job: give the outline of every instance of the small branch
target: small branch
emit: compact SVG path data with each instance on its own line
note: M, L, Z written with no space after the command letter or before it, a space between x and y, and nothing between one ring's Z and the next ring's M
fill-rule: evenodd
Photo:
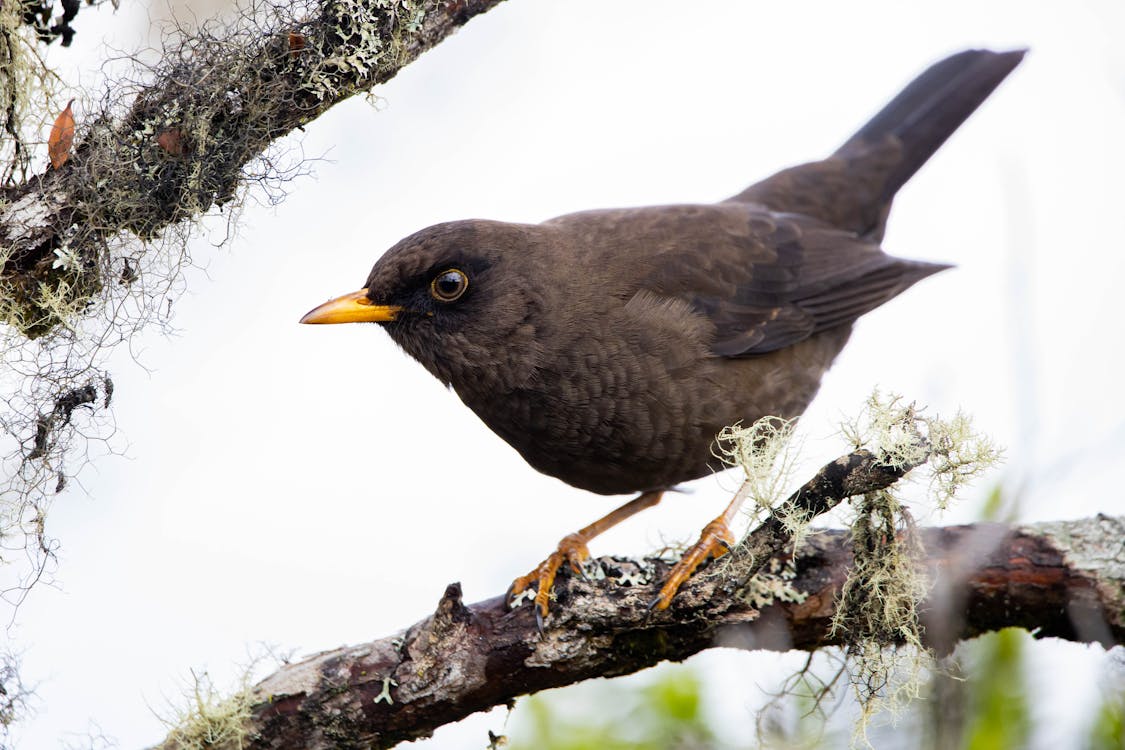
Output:
M738 551L783 550L789 538L784 525L772 516L725 560L689 581L666 612L646 609L670 567L668 561L601 558L602 579L590 581L564 574L555 582L556 601L544 633L539 634L531 607L508 608L503 596L465 606L458 583L448 586L434 614L393 637L323 653L281 669L254 687L244 748L286 748L385 747L431 734L435 728L527 694L588 679L628 674L666 660L677 661L714 646L783 650L835 646L830 627L836 599L853 561L846 532L829 530L808 537L792 559L797 574L789 583L801 600L753 609L744 598L730 594L743 586L748 570L760 570L765 560ZM1036 634L1111 645L1125 642L1125 518L1100 518L1026 528L994 524L928 529L922 533L933 577L939 584L923 608L929 644L941 650L957 640L1009 625L1033 629ZM871 452L858 451L824 468L788 501L811 513L822 512L848 496L885 488L907 470L880 468Z
M772 510L764 522L745 537L734 549L735 559L744 559L745 563L735 578L739 587L745 586L766 563L780 553L792 540L788 530L793 522L806 524L850 497L887 488L928 459L929 451L920 452L915 461L890 467L874 453L866 449L859 449L821 468L817 474L782 503Z

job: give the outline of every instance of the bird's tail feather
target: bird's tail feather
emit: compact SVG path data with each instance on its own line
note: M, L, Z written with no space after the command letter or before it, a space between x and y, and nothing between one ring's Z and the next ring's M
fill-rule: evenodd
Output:
M835 152L835 157L860 158L872 147L885 142L887 136L894 136L901 144L901 156L895 167L887 176L882 188L881 201L888 201L982 103L1021 61L1027 50L1012 51L966 50L935 63L916 78Z
M804 214L879 242L895 194L1022 60L1026 50L995 52L984 50L967 50L935 63L916 78L833 154L832 158L787 168L753 185L727 201L762 204L774 210Z

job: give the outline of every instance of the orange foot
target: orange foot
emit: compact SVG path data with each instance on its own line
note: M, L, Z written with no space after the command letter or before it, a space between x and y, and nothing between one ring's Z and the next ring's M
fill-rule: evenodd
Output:
M557 550L528 574L515 579L509 588L508 595L509 605L517 600L533 584L537 585L534 601L537 623L541 632L543 621L549 613L549 600L555 578L564 561L568 563L573 572L586 577L582 566L590 557L587 545L588 537L581 532L576 532L565 537L559 542Z
M663 610L669 607L673 598L681 586L703 562L710 558L717 558L729 552L735 540L724 514L704 527L699 540L685 552L672 569L657 598L648 605L650 609Z

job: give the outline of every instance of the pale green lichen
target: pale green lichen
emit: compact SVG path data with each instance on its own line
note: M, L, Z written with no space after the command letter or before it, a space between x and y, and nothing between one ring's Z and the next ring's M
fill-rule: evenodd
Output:
M759 570L739 593L742 599L753 608L758 609L780 602L791 603L801 603L809 596L795 588L792 583L796 576L795 560L791 558L783 563L775 559L769 562L767 567Z
M337 86L337 74L342 74L346 77L365 77L378 67L383 56L383 41L378 32L383 12L389 10L395 3L373 3L362 0L335 0L332 4L333 32L348 43L338 46L336 54L324 58L309 80L319 97L337 96L341 93Z
M870 718L883 711L891 716L919 694L934 657L923 645L919 608L930 587L922 563L925 552L911 515L892 487L865 495L852 503L856 513L852 528L854 563L836 604L831 633L845 644L851 682L862 711L856 726L856 741L867 743L866 730ZM930 499L938 509L945 509L963 487L999 462L1001 454L991 440L974 432L970 420L960 412L950 420L923 414L921 409L895 395L883 396L877 389L868 400L862 415L842 427L843 433L854 447L872 450L887 466L907 470L925 462L924 471L929 475Z
M850 681L861 709L861 716L856 726L857 739L864 737L868 721L879 712L887 711L892 716L918 695L923 683L924 668L932 661L923 644L919 608L929 589L929 583L921 564L924 550L910 515L892 492L885 490L864 495L855 505L857 513L852 529L854 564L838 597L830 631L833 637L843 642L848 657Z
M241 676L239 687L226 697L217 690L206 672L198 675L192 671L192 684L185 689L182 704L171 704L169 715L159 717L168 729L168 735L159 750L240 750L244 747L247 734L247 723L251 716L251 692L249 682L250 669Z
M865 448L875 453L888 466L895 468L912 468L926 462L930 480L931 498L938 509L945 509L962 488L1002 460L1002 452L991 439L976 432L969 417L960 412L950 419L927 415L912 402L907 404L901 396L894 394L884 395L875 388L858 417L840 424L842 435L856 448Z
M776 417L763 417L748 427L738 424L722 429L712 453L730 465L740 467L746 476L736 495L751 501L749 514L752 525L760 522L764 515L771 512L781 523L790 541L790 549L795 551L807 536L812 518L808 511L789 501L781 501L790 491L795 468L799 459L802 441L795 435L796 420L786 420Z
M23 18L24 6L18 2L0 2L0 186L6 186L26 180L36 155L36 146L42 146L45 134L40 132L44 111L53 119L62 109L55 97L59 79L46 65L40 55L34 30Z
M335 46L334 53L309 66L303 85L320 100L335 98L355 89L350 82L356 79L374 79L380 70L401 65L405 62L405 38L420 31L431 3L414 0L334 0L330 5L330 33L345 42ZM389 22L389 39L381 35L385 22Z
M398 683L390 676L382 677L382 688L379 694L374 698L373 702L377 704L385 701L388 705L392 705L394 701L391 695L391 687L397 687Z
M752 503L751 511L756 518L771 509L786 493L791 481L800 446L793 441L795 421L766 416L747 427L739 423L725 428L719 433L712 454L728 465L741 468L745 478L738 492Z
M969 418L959 411L951 420L936 418L926 420L930 450L931 489L933 500L939 509L945 509L948 505L965 486L1002 461L1003 452L991 439L975 431Z
M898 468L917 465L926 459L926 448L922 429L924 424L914 403L905 403L903 397L893 394L885 396L876 388L868 398L863 408L855 418L841 423L840 430L847 441L856 449L867 449L879 456L883 463L891 467Z

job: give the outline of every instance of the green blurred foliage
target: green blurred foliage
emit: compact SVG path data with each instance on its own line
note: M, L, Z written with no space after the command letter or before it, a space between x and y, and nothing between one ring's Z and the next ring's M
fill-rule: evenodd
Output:
M1015 750L1026 747L1032 728L1024 667L1024 643L1028 636L1026 631L1010 628L984 636L971 645L977 664L968 686L965 735L962 747L968 750Z
M997 521L1004 520L1005 516L1013 516L1013 511L1005 512L1005 508L1009 503L1003 491L1003 487L1002 483L995 483L986 496L979 512L979 519L982 521Z
M1096 716L1086 746L1087 750L1122 750L1125 746L1125 688L1123 690L1107 695Z
M593 700L593 711L575 711L574 701L563 695L563 691L552 691L520 701L513 719L516 726L510 739L512 750L701 750L718 747L704 712L701 681L693 670L681 667L659 670L654 680L638 690L605 681L589 686L584 698Z
M787 681L785 693L764 717L755 716L749 694L744 724L733 731L719 733L707 704L706 675L687 665L664 665L637 676L615 680L598 680L521 699L513 713L506 750L786 750L863 747L863 739L852 736L850 729L859 712L853 701L823 703L814 699L838 663L826 662L809 674ZM914 703L888 727L882 727L870 735L871 746L879 748L926 748L946 750L1021 750L1030 746L1035 735L1034 708L1038 697L1029 693L1025 652L1039 644L1025 630L1010 628L963 643L957 650L963 674L933 676L953 690ZM1067 746L1089 750L1125 750L1125 689L1109 689L1089 729ZM755 691L768 686L757 686L748 678L746 690ZM846 679L835 688L848 692Z

